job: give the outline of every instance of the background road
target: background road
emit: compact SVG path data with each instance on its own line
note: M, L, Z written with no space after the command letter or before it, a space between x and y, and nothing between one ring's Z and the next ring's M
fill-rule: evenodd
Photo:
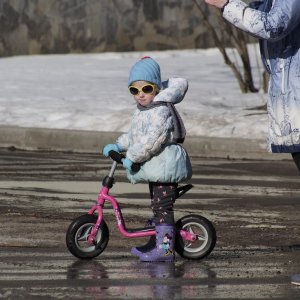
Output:
M155 263L141 263L129 254L131 246L143 243L143 239L127 239L122 237L116 228L111 208L107 208L106 218L110 231L110 240L107 249L93 261L79 261L69 253L65 245L65 233L72 219L88 210L96 198L102 179L110 168L110 160L96 154L57 152L37 152L0 149L0 211L1 215L0 266L0 298L9 299L151 299L155 298L170 299L300 299L300 288L290 285L290 275L300 272L300 219L299 215L300 177L292 161L233 160L192 157L194 175L191 182L195 187L176 202L176 216L180 217L188 212L200 214L211 220L217 229L218 240L215 249L208 258L195 262L177 257L175 264ZM141 227L150 214L147 184L132 185L127 182L123 168L119 168L116 184L111 192L120 200L127 227Z

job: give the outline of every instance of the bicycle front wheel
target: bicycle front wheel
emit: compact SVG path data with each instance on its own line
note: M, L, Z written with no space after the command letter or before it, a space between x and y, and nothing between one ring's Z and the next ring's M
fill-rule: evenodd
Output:
M102 222L98 231L96 238L95 243L92 245L88 243L88 238L94 227L97 221L97 216L93 215L86 214L79 217L72 222L69 227L66 234L66 244L69 251L76 257L83 259L90 259L95 257L102 253L105 249L108 243L109 239L109 231L107 225L104 220Z

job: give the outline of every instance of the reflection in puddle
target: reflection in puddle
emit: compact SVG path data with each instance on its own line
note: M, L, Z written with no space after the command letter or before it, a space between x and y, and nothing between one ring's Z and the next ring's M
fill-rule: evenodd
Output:
M215 272L211 271L204 263L199 264L192 261L186 261L173 263L155 262L149 263L134 261L124 264L118 260L114 262L110 261L109 266L104 266L104 262L80 260L75 262L68 268L67 275L67 279L72 280L79 280L79 285L83 287L86 292L96 298L114 297L131 298L140 298L173 299L181 296L184 297L195 296L195 292L199 292L199 285L201 285L201 289L215 289L216 287L213 280L216 276Z

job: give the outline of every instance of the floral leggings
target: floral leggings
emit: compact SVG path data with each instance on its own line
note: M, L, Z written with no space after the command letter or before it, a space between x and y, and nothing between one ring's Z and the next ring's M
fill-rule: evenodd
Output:
M174 225L174 215L173 206L175 202L176 198L176 191L178 184L176 183L168 183L150 182L149 185L151 201L151 207L153 212L154 218L154 224L164 223L170 225Z

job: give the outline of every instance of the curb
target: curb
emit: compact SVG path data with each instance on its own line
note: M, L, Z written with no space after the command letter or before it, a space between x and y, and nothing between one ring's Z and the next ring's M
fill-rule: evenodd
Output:
M76 130L37 128L6 126L0 127L0 147L5 148L15 148L23 150L56 151L95 153L100 153L105 145L109 143L114 143L117 138L121 133L119 132L107 132ZM214 158L243 159L276 160L291 159L290 154L282 154L278 155L267 152L266 147L266 142L263 140L252 139L194 136L187 136L185 141L184 146L190 156Z

